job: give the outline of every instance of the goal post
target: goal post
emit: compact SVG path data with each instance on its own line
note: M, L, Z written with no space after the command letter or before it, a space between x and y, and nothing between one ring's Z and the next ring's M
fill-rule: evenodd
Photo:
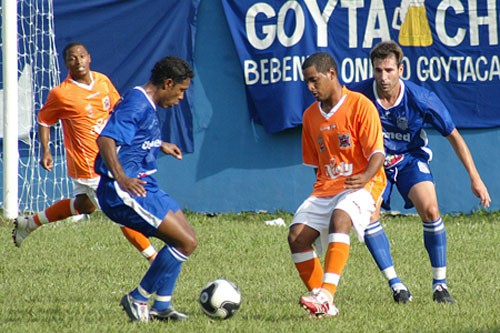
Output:
M53 170L49 173L41 167L39 163L41 157L37 129L37 114L45 101L50 90L60 83L60 73L56 47L53 10L53 0L2 0L2 44L2 85L0 89L2 109L0 120L0 135L3 142L0 157L2 168L2 196L1 201L4 217L11 219L19 214L31 213L43 210L57 201L70 195L70 184L66 171L65 155L61 125L57 124L51 128L51 148L54 160Z
M18 214L18 184L17 180L18 168L17 150L18 132L17 114L18 98L17 77L18 73L17 52L17 1L2 0L2 60L3 86L4 90L3 99L3 117L4 121L3 128L3 181L4 187L3 196L4 202L3 209L4 217L10 219L16 218Z

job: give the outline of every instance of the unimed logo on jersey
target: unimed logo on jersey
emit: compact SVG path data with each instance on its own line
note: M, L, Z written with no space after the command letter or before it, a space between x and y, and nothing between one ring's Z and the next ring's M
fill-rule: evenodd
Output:
M149 150L152 148L160 147L162 142L160 139L156 139L158 140L149 141L145 141L142 145L141 148L144 150Z
M345 84L362 81L373 75L369 55L371 48L381 41L392 39L401 45L405 53L403 78L413 81L434 91L441 97L452 113L453 118L458 127L477 128L500 126L500 114L493 102L500 88L499 19L498 0L451 1L447 0L396 0L392 1L374 0L355 1L337 0L302 0L288 1L222 0L225 13L238 54L248 97L251 117L272 133L301 124L302 111L313 101L303 82L301 64L307 56L317 51L326 51L332 54L338 62L340 80ZM481 98L476 97L481 90Z

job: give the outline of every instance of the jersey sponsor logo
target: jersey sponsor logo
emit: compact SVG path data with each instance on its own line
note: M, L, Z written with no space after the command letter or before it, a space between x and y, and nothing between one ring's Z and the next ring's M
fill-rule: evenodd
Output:
M351 147L351 139L350 134L346 133L348 134L340 134L338 135L339 143L339 147L342 148L347 148Z
M404 117L398 117L396 121L397 127L402 130L407 130L408 128L408 119Z
M320 135L317 140L318 141L319 149L320 152L324 152L325 150L324 140L322 136Z
M386 139L396 140L400 141L411 142L411 140L410 133L404 133L387 132L383 132L383 137Z
M324 131L334 129L338 127L334 124L332 125L320 127L320 131Z
M156 139L158 140L149 141L145 141L142 145L141 148L144 150L149 150L152 148L160 147L162 142L160 139Z
M330 178L335 179L341 176L349 176L352 174L353 170L353 164L349 163L340 162L338 165L335 160L337 159L334 158L330 159L330 164L324 165L326 173Z
M104 128L107 122L107 119L103 118L97 120L95 125L93 127L92 125L91 134L95 135L99 135Z
M109 110L111 107L111 103L110 98L111 97L107 96L102 99L102 101L103 109L105 110Z
M87 99L91 99L100 95L100 92L96 92L92 94L88 96L87 95Z

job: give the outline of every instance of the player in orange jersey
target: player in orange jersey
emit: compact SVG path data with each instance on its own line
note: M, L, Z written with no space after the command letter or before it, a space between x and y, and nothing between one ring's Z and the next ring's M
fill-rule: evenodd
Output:
M42 149L41 166L48 171L52 171L53 159L49 146L50 136L50 126L61 120L63 129L67 163L68 175L73 181L74 198L62 199L43 211L31 216L24 216L15 220L15 227L12 234L15 245L19 248L27 236L41 225L65 219L69 217L81 214L90 214L99 208L95 193L100 177L94 170L94 162L98 152L96 140L107 120L115 104L120 100L120 96L113 84L105 75L90 70L91 57L87 49L82 43L75 42L67 45L63 51L64 61L69 73L67 78L57 87L51 90L45 104L39 112L38 116L39 126L39 133ZM128 240L151 262L156 257L156 251L147 238L140 233L132 229L121 227L122 231ZM172 155L179 157L181 152L176 146L172 145Z
M318 52L307 58L302 66L304 79L309 90L317 100L303 114L302 146L304 164L314 168L316 177L312 193L296 211L289 231L288 240L292 255L292 259L303 281L310 293L300 298L300 303L309 313L311 317L335 316L338 312L333 299L342 271L348 259L350 247L350 231L354 230L360 241L363 241L364 232L370 221L370 217L381 201L381 196L386 184L385 174L382 168L385 156L383 142L381 123L374 105L365 97L344 87L339 83L337 65L332 56L323 52ZM322 253L325 249L324 270L315 252Z

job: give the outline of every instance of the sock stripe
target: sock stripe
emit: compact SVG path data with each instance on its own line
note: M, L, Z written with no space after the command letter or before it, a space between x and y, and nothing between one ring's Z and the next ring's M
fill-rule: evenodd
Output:
M340 278L340 275L335 273L327 273L329 272L325 273L323 279L323 283L326 283L338 286Z
M170 295L160 295L156 294L154 298L155 302L171 302L172 296Z
M371 235L375 234L381 230L383 230L383 229L379 221L377 221L370 224L369 225L365 230L365 235Z
M149 299L150 298L152 294L147 291L140 285L137 288L137 290L141 296L142 296L147 299Z
M167 246L169 251L175 259L176 259L181 262L183 262L187 260L188 258L187 256L181 253L181 252L174 248L170 246L166 245Z
M317 257L317 255L315 251L309 251L307 252L297 253L293 253L292 256L292 261L295 263L299 263L311 260Z
M444 223L443 223L441 218L438 219L438 220L431 222L423 222L423 228L425 232L436 232L440 231L444 229Z
M157 252L156 251L155 249L152 245L148 245L150 246L145 249L140 253L147 259L148 259L153 255Z
M348 234L338 233L332 233L328 235L328 242L331 243L337 242L339 243L350 244L350 237Z

